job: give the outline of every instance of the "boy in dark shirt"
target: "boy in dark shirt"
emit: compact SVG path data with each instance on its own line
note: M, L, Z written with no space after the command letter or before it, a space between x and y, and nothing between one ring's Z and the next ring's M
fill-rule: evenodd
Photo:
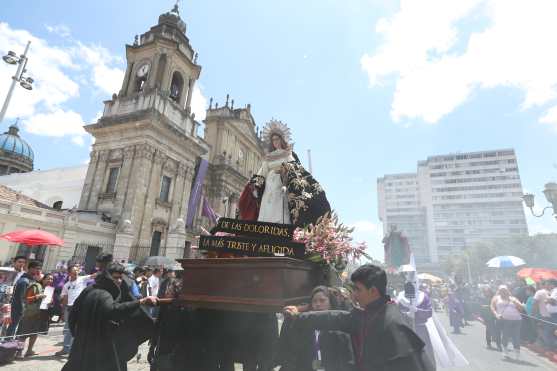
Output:
M354 298L361 308L356 308L349 312L345 311L334 311L312 312L298 314L300 308L294 307L285 307L285 314L295 317L296 326L324 330L338 330L351 334L355 352L357 366L360 371L376 370L387 371L430 371L435 370L435 366L425 352L423 342L404 321L397 306L391 303L390 299L386 294L387 279L385 271L381 268L370 264L366 264L358 268L352 275L351 280L354 284Z

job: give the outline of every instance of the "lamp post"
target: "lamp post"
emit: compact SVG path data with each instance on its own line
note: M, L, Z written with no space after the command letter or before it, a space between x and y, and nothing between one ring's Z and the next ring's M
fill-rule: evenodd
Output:
M7 63L13 65L18 65L16 73L12 78L12 82L0 112L0 124L4 118L9 104L15 88L16 83L20 82L19 83L24 89L28 90L32 90L32 85L34 81L31 77L25 77L24 74L26 71L26 67L28 59L27 54L31 42L28 40L24 53L18 57L15 52L11 51L7 54L3 56L3 60Z
M536 214L533 209L535 196L532 194L525 194L522 198L526 206L530 209L533 216L538 217L542 217L547 209L553 209L553 215L557 220L557 183L553 182L545 184L545 188L543 192L547 200L551 205L544 208L540 214Z

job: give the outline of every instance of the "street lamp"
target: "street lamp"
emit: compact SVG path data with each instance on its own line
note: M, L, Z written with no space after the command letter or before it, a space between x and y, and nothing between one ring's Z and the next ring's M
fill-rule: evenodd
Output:
M24 53L18 57L14 51L10 51L5 55L1 58L7 63L13 65L19 65L16 74L12 78L12 83L10 87L0 112L0 122L2 122L4 118L14 90L15 84L19 82L20 86L27 90L32 90L32 85L34 81L31 77L25 76L24 77L24 73L27 72L26 67L28 59L27 54L30 45L30 41L28 41Z
M551 205L544 208L540 214L535 214L533 209L535 196L532 194L525 194L522 198L526 206L530 209L533 216L538 217L542 217L547 209L553 209L553 215L557 218L557 183L551 182L546 184L543 192L547 200Z

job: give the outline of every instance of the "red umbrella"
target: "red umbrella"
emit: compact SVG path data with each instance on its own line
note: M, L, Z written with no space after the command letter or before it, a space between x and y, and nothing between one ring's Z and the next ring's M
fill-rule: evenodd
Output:
M4 234L0 235L0 238L13 242L20 243L28 246L45 245L55 245L62 246L64 243L64 241L53 234L42 230L38 230L21 230L9 232Z
M535 281L538 282L542 280L553 279L557 279L557 271L549 269L541 268L523 268L517 272L517 276L522 277L520 278L525 278L529 277Z

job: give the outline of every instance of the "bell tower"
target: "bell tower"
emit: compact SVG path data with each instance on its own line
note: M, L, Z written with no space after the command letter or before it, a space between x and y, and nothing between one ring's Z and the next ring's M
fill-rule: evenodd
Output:
M159 16L158 23L140 36L136 36L133 45L126 45L127 67L120 91L105 103L102 117L95 123L85 126L85 130L95 137L95 143L92 148L91 157L79 205L79 209L102 214L103 218L118 224L114 255L121 260L139 260L140 256L164 254L168 241L175 241L173 233L178 229L185 234L183 219L185 215L196 161L209 152L209 145L197 135L198 123L190 108L194 85L201 73L201 66L197 64L197 56L186 35L186 24L181 20L177 4L172 10ZM143 248L139 254L134 247Z
M127 67L124 80L118 97L128 97L156 90L189 113L194 84L200 75L201 68L197 63L197 55L191 46L186 35L186 25L179 16L177 4L172 11L159 16L158 24L150 28L150 30L140 36L136 36L133 45L126 45L126 51Z

